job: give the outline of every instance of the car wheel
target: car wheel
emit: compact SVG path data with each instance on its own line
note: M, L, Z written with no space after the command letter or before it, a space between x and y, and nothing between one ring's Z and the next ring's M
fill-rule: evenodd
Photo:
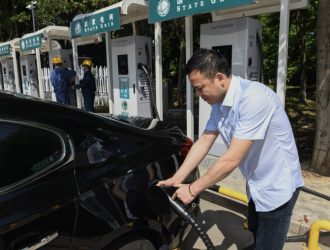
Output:
M156 250L156 249L152 243L138 234L128 234L120 237L108 244L103 250Z

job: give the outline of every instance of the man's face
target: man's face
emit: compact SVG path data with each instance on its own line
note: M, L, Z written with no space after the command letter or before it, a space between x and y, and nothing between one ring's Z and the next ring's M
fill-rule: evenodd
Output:
M209 104L212 105L220 101L223 101L226 94L225 82L224 75L221 73L217 73L214 78L213 82L209 79L204 77L199 71L196 70L191 73L188 76L192 86L195 90L196 92L196 96L200 97Z

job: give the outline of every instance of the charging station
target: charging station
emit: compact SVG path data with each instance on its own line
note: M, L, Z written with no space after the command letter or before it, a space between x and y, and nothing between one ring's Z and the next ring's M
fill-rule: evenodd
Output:
M39 93L38 92L39 88L38 83L38 78L36 60L36 56L34 55L26 55L20 57L21 75L22 82L23 88L23 93L29 95L37 97L39 97Z
M3 86L4 84L4 90L10 91L12 92L16 92L15 78L14 71L13 59L4 59L2 62L3 77L4 81Z
M114 110L114 114L119 115L123 118L130 116L138 116L151 118L150 100L149 91L148 77L139 65L139 64L148 65L150 69L150 75L152 71L151 56L151 37L133 36L127 37L112 39L112 54L113 76L113 80Z
M49 52L49 56L50 74L51 74L53 70L53 58L56 57L56 56L61 58L62 62L62 69L69 68L73 69L73 65L72 56L73 53L72 50L64 49L60 49L58 50L53 50ZM75 90L74 91L71 87L71 83L69 81L69 86L68 90L71 106L73 106L77 107L76 95ZM56 97L54 91L52 91L52 100L56 100ZM72 85L74 85L74 82L72 82ZM79 74L79 72L76 73Z
M249 18L240 18L238 19L228 20L219 22L204 24L201 25L201 38L200 47L203 48L213 49L219 52L227 60L232 71L232 74L253 81L260 81L260 70L261 66L260 61L260 54L259 47L257 43L257 36L258 34L261 41L262 34L262 22ZM206 124L210 117L211 110L211 106L201 98L199 100L199 137L203 134ZM227 151L227 148L219 135L209 152L210 155L221 156Z

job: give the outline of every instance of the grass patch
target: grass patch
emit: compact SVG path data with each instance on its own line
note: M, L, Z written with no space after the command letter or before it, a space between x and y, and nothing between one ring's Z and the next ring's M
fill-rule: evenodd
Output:
M307 89L307 97L306 104L299 103L299 87L289 89L292 91L287 91L286 96L286 111L292 127L298 151L300 159L300 162L308 161L311 160L313 151L315 133L316 121L316 98L314 94L315 86Z
M105 105L103 106L98 106L94 108L95 113L109 113L109 106Z

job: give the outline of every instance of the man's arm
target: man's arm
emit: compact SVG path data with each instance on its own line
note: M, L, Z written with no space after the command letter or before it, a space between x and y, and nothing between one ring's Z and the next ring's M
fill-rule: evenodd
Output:
M64 77L71 77L76 75L76 71L72 70L61 70L61 75Z
M91 77L88 73L88 76L86 73L83 79L80 83L80 84L74 86L74 89L83 88L85 88L88 83L89 83Z
M203 134L192 147L187 156L185 160L179 169L173 177L165 181L161 181L156 185L158 186L162 185L169 186L173 186L173 185L182 183L189 174L195 169L205 156L208 152L219 134L219 133L220 132L216 131L205 130Z
M190 186L190 193L189 190L189 185L178 184L174 186L179 187L179 188L173 198L173 199L177 196L183 203L188 204L195 199L191 194L196 195L223 179L227 177L240 163L250 148L253 142L253 140L240 139L233 137L229 148L227 152L218 159L213 166L209 169L205 175L204 175Z
M225 154L218 158L214 165L207 171L207 173L191 185L191 190L193 194L198 194L204 190L220 181L228 176L235 168L239 166L240 163L254 142L251 140L240 139L233 137L230 146L228 150Z

